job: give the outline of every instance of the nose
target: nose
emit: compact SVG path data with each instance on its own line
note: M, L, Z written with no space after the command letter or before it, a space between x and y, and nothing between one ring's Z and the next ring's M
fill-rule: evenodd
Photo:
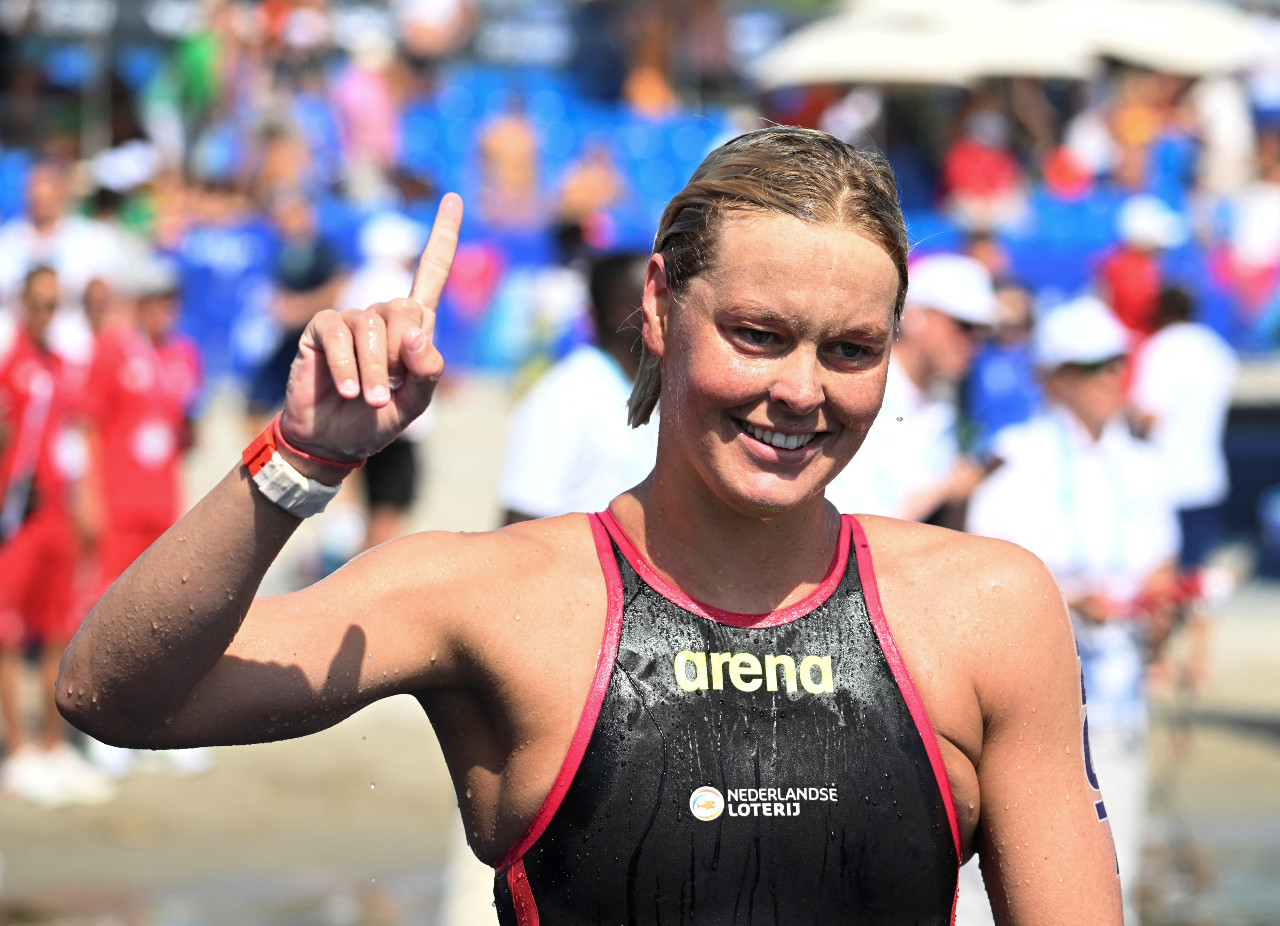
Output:
M817 409L825 401L825 392L822 380L823 368L815 352L797 349L789 352L778 360L775 377L770 389L769 396L772 401L786 405L791 412L800 415L807 414Z

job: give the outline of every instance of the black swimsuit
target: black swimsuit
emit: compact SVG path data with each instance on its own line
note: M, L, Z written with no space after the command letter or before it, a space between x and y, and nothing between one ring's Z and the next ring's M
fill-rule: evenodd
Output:
M495 898L502 926L542 924L949 924L953 919L960 842L952 797L933 730L884 620L864 534L855 518L843 518L838 554L824 583L803 602L766 615L735 615L693 601L653 573L607 511L591 519L609 593L609 613L594 682L564 765L529 830L496 866Z

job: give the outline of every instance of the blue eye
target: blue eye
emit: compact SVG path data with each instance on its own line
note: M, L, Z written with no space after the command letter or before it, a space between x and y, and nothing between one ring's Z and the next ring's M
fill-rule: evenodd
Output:
M833 350L841 360L854 361L864 359L871 354L868 346L847 342L842 342L834 346Z
M772 332L759 329L741 327L736 329L739 336L751 345L760 346L764 346L770 344L775 336Z

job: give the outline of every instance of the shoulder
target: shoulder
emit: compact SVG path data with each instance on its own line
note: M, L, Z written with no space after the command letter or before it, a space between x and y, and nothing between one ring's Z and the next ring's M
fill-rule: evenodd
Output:
M977 604L988 591L996 588L1016 594L1042 595L1046 590L1056 590L1056 584L1043 563L1029 551L1009 542L920 523L889 518L863 515L858 518L866 534L880 584L908 582L922 599L959 599L967 605Z
M882 601L896 636L914 637L917 646L933 653L926 662L948 672L968 671L979 690L992 677L1012 672L1021 676L1038 661L1059 659L1074 653L1069 621L1061 591L1045 565L1029 551L1013 543L922 524L877 517L859 517L868 539Z
M342 572L350 571L353 591L368 587L368 582L396 597L402 594L421 595L422 606L438 613L442 609L465 613L519 594L540 595L587 593L596 586L603 588L602 576L588 515L572 514L557 517L524 522L492 531L475 533L438 531L417 533L385 543L357 557Z

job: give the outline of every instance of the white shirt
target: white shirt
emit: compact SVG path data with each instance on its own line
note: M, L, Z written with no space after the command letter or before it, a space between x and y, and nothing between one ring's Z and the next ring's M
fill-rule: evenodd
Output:
M1055 407L1026 422L999 431L993 452L1004 462L976 491L969 501L966 527L969 532L1011 541L1031 551L1045 563L1069 600L1093 593L1120 603L1132 603L1151 574L1175 557L1180 540L1176 518L1163 483L1161 467L1153 449L1131 435L1122 421L1113 421L1095 442L1070 412ZM1088 694L1090 722L1100 726L1141 725L1145 718L1143 647L1144 623L1138 618L1093 624L1072 615Z
M908 516L911 498L917 493L938 484L947 478L959 454L956 432L956 411L953 403L930 396L913 383L900 367L890 364L883 404L862 446L849 464L826 488L826 497L841 513L866 513L897 517Z
M642 481L652 470L656 459L657 421L633 430L627 423L627 403L632 385L616 362L603 351L591 345L576 349L541 377L514 408L510 422L499 496L505 509L542 518L574 511L603 511L615 496Z
M1227 496L1229 487L1227 463L1223 447L1223 436L1238 364L1233 351L1216 333L1202 324L1187 322L1167 326L1148 339L1137 356L1131 394L1135 407L1156 417L1149 439L1158 453L1167 477L1172 500L1178 508L1198 508L1220 504Z

